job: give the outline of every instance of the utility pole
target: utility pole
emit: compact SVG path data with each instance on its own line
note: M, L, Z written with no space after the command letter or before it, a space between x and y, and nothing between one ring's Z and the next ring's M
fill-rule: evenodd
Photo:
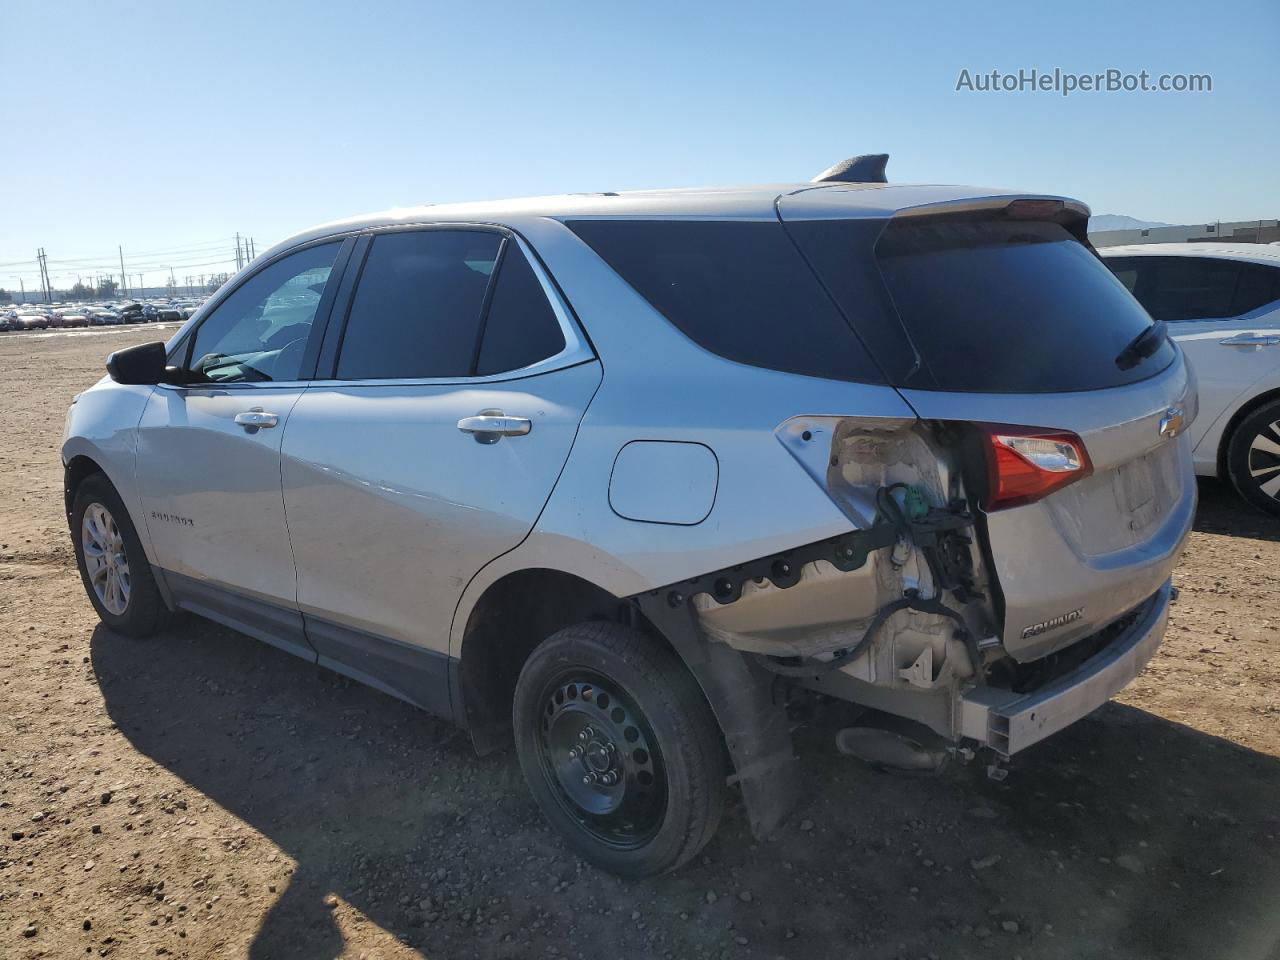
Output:
M121 290L120 292L122 297L127 296L127 277L125 271L122 248L122 245L118 245L119 256L120 260L121 278Z
M241 240L238 231L235 237L236 249L235 256L237 271L241 269L243 265L242 260Z
M41 276L42 290L46 303L52 302L52 285L49 278L47 268L47 257L43 248L39 248L37 255L37 259Z

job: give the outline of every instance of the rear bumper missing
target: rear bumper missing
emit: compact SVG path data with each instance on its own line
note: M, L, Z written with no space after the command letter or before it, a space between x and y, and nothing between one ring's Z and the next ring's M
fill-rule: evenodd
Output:
M1003 756L1012 755L1081 719L1102 705L1139 675L1154 654L1164 636L1172 594L1172 580L1167 580L1147 603L1135 622L1109 644L1074 670L1033 693L1022 693L991 687L975 687L960 696L960 735L990 747Z

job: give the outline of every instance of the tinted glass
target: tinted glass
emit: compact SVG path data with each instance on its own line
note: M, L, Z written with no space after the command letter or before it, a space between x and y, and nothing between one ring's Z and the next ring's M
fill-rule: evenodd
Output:
M341 243L337 242L311 247L276 261L242 283L196 329L191 365L192 371L214 382L255 381L284 381L298 379L306 346L318 306Z
M1228 260L1178 256L1142 258L1146 261L1142 266L1143 280L1138 292L1139 299L1155 319L1169 321L1224 318L1233 315L1232 302L1239 271L1239 263Z
M1130 293L1136 295L1140 268L1131 261L1123 263L1104 260L1107 265Z
M1167 367L1176 353L1165 337L1135 363L1120 356L1152 322L1143 309L1091 251L1058 224L1017 221L985 221L939 218L931 221L890 223L875 248L880 269L902 322L939 390L1040 393L1104 388L1144 379Z
M1232 306L1232 315L1239 315L1251 312L1280 299L1280 268L1250 263L1241 263Z
M778 222L617 220L571 221L566 224L669 321L702 347L737 362L818 377L880 383L884 378Z
M471 375L479 333L480 319L501 236L492 232L431 230L382 234L373 239L353 300L337 363L337 377L344 379L424 378Z
M484 326L484 332L477 370L478 375L490 375L519 369L556 355L565 347L564 337L550 303L530 264L516 243L510 242L504 252Z

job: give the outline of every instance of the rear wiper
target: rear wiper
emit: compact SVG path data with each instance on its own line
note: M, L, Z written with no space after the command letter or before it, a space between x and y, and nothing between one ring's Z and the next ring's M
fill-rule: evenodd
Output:
M1165 321L1156 320L1132 339L1116 357L1115 362L1120 370L1129 370L1155 353L1167 336Z

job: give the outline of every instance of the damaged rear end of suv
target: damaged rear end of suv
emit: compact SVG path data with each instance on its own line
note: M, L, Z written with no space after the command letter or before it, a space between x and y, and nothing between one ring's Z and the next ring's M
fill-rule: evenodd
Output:
M595 581L629 598L629 628L668 643L697 681L728 747L729 780L741 785L756 834L768 834L798 802L785 704L803 690L868 707L881 722L841 731L840 749L883 764L930 769L952 753L984 753L995 776L1003 760L1094 711L1140 672L1162 638L1173 591L1170 575L1190 527L1197 497L1183 431L1195 413L1195 383L1176 348L1100 262L1086 240L1087 207L1063 198L919 187L835 183L780 190L765 211L725 198L660 214L640 202L620 214L563 217L562 223L641 298L566 289L601 353L606 372L557 489L525 549L573 553L570 543L591 544ZM570 739L549 739L570 700L599 694L590 682L554 693L545 713L523 718L517 686L516 735L526 757L539 757L539 739L568 749L569 777L583 775L583 789L544 775L558 801L542 805L581 852L616 871L640 874L682 863L702 845L694 838L659 862L646 843L601 832L594 804L603 788ZM607 520L587 507L603 480L610 501ZM665 802L687 802L690 788L667 780ZM535 786L546 761L526 760L526 774ZM589 749L602 738L584 721ZM528 721L545 729L521 738Z

